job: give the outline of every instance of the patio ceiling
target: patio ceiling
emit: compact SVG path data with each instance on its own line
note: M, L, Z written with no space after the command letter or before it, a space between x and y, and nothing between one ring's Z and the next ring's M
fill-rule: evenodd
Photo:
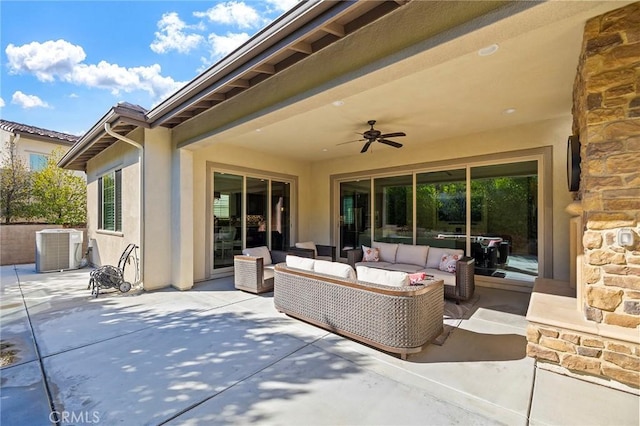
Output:
M548 2L517 12L497 12L486 21L482 19L413 45L392 57L379 59L359 70L335 79L288 100L226 123L206 114L201 119L210 123L208 129L198 118L174 128L175 135L185 148L194 149L221 143L308 161L315 161L360 154L362 143L337 144L358 139L360 133L368 129L367 120L377 119L376 128L384 132L407 132L407 137L395 139L409 149L449 138L571 115L572 91L584 25L587 19L622 6L630 2ZM368 41L355 38L349 44L328 46L322 53L338 61L357 56ZM373 144L374 155L392 155L394 148ZM498 51L490 56L479 56L479 50L493 44L499 45ZM381 25L397 25L392 14L382 20ZM192 128L207 137L188 138ZM410 2L404 9L421 7L421 2ZM264 90L269 91L269 81L264 81ZM402 20L399 10L395 17Z

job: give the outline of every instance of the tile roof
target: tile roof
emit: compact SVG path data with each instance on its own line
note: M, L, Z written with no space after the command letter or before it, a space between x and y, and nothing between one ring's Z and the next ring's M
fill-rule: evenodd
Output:
M0 129L10 132L15 132L23 134L27 134L49 139L55 139L59 141L70 145L73 144L80 139L80 136L73 135L23 124L1 119L0 120Z

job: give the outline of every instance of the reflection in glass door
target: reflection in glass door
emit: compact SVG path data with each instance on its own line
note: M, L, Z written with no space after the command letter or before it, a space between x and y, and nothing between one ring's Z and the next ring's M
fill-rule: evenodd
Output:
M261 179L246 177L246 247L248 248L268 245L267 239L268 207L268 183L265 179Z
M271 217L269 222L270 226L271 244L271 249L286 251L290 246L291 209L290 190L291 185L287 182L271 181Z
M346 250L359 247L363 245L371 246L371 224L370 215L371 183L369 179L357 181L340 183L340 252L339 256L343 258L347 257Z
M435 247L461 249L466 251L466 168L442 171L420 173L416 174L416 222L417 244ZM477 212L472 208L472 220L477 217Z
M481 216L471 222L471 254L476 260L476 274L527 281L532 281L539 273L538 264L538 161L521 162L477 167L471 167L471 197L482 205Z
M213 207L214 221L213 244L213 267L216 269L233 266L233 258L235 251L241 248L242 240L242 223L243 177L241 176L224 173L214 172L214 192Z

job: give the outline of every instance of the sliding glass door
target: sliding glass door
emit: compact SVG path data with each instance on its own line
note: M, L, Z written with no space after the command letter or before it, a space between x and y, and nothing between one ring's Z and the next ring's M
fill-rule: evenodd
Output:
M467 165L432 171L414 171L393 176L384 176L339 182L339 223L340 257L346 258L346 250L364 245L370 246L372 241L424 245L462 250L475 259L476 275L532 282L540 272L538 248L539 234L539 196L538 179L539 159L518 161L487 165Z
M242 240L242 236L243 184L243 176L216 172L214 174L214 186L213 209L214 220L213 235L213 268L216 269L233 266L233 255L241 248Z
M339 243L340 257L347 258L346 250L359 247L362 245L371 246L371 224L370 215L371 183L370 179L357 180L359 181L343 182L340 183L340 194Z
M467 196L466 169L452 169L452 170L429 172L416 174L416 200L417 244L438 247L460 249L466 250ZM471 220L478 220L479 214L472 201Z
M290 247L291 237L291 182L270 179L266 177L256 177L220 172L213 172L213 260L212 264L215 271L232 268L234 255L241 254L243 248L266 246L273 250L285 250Z

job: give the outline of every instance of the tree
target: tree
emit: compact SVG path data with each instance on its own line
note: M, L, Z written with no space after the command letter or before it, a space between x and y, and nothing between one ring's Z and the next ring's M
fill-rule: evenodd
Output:
M63 154L61 150L57 149L48 157L46 167L34 173L32 193L34 201L33 210L35 215L44 219L49 223L78 225L86 223L86 183L84 179L76 175L71 171L60 168L56 165Z
M30 218L31 175L24 162L17 154L17 147L15 137L10 137L7 143L0 170L0 211L5 224L9 224L13 220L17 218L25 219Z

